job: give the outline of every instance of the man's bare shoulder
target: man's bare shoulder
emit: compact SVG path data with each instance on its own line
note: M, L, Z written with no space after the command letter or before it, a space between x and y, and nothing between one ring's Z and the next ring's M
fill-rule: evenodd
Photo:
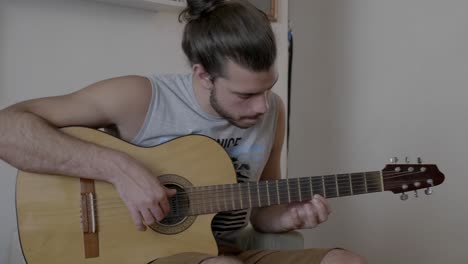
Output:
M123 139L130 140L136 134L143 123L152 97L152 88L151 83L146 77L133 75L117 77L96 82L75 92L66 95L46 97L34 99L18 103L4 110L9 111L28 112L37 115L55 127L77 126L96 127L105 127L113 125L117 127Z

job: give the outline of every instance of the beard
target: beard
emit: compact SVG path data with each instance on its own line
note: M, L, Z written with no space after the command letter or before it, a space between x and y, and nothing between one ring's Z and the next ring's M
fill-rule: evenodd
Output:
M236 119L233 114L230 113L220 105L218 100L216 96L216 87L213 87L213 88L210 93L210 104L213 109L222 117L228 121L231 124L237 127L244 129L251 127L252 125L243 124L236 120Z

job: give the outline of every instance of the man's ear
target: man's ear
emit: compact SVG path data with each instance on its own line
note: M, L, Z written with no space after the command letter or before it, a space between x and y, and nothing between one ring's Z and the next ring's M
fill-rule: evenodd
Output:
M210 75L201 64L195 64L192 66L193 74L194 72L194 77L198 79L199 83L201 84L203 88L210 90L213 88L213 82Z

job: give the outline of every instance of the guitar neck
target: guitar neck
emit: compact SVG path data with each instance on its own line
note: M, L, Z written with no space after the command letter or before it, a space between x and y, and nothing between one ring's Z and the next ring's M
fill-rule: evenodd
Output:
M207 214L242 209L275 205L286 204L311 200L314 194L318 194L326 198L332 198L378 192L383 191L383 180L381 171L330 175L295 178L283 179L271 181L249 182L234 184L203 186L186 189L186 192L176 195L173 201L177 204L189 205L188 208L184 205L186 214L193 215Z

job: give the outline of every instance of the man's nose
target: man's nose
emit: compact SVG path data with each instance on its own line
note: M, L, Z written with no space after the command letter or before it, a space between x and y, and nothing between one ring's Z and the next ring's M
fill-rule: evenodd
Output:
M259 94L254 103L254 109L255 113L259 114L263 114L266 113L269 107L268 98L268 93L264 93L260 95Z

